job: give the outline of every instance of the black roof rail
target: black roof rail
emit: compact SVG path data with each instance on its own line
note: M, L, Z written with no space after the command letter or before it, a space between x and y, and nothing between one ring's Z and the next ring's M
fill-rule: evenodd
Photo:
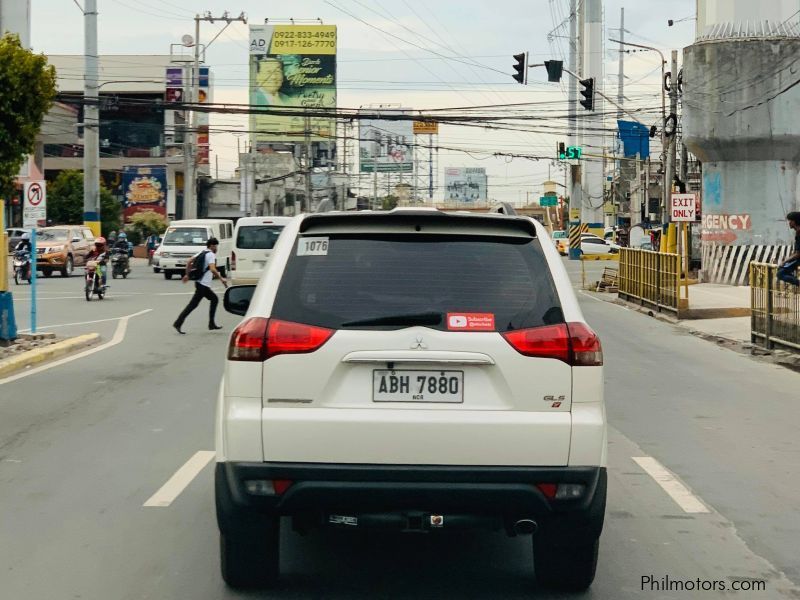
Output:
M330 212L335 210L335 205L333 201L329 199L323 199L319 204L315 212L320 213Z
M511 216L517 216L517 212L511 204L507 202L502 202L490 208L488 212L492 213L496 213L505 214Z

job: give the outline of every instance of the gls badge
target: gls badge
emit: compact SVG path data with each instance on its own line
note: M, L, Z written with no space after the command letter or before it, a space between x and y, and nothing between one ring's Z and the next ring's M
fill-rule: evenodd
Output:
M543 397L543 401L551 403L551 408L559 408L566 398L565 395L556 396L552 395L547 395Z

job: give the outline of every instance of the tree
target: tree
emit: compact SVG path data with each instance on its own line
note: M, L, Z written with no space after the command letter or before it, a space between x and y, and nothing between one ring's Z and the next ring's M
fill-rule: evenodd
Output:
M18 35L7 33L0 38L0 196L7 197L14 193L16 177L27 155L33 153L35 140L47 112L54 102L56 94L56 78L55 69L47 63L46 57L23 48Z
M134 214L125 229L129 236L131 242L137 245L148 237L153 234L161 234L166 230L167 224L166 218L162 215L154 211L148 210Z
M48 185L47 196L47 205L48 222L55 224L83 224L83 172L75 170L66 170L59 173L55 180ZM107 188L101 186L100 191L101 227L104 235L119 229L121 223L120 204Z

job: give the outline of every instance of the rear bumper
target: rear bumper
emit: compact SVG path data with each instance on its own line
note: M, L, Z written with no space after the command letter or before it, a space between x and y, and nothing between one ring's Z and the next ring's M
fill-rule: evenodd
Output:
M305 516L324 523L330 514L370 517L373 522L378 515L429 514L444 515L447 523L449 517L494 517L507 524L521 518L534 519L539 526L539 535L572 542L597 539L602 529L608 476L604 467L473 467L451 466L359 465L288 463L218 463L215 469L218 523L222 531L260 515ZM582 498L575 500L549 501L537 487L536 483L582 483L586 487ZM253 496L246 491L244 481L258 479L291 481L292 485L280 496ZM369 522L370 518L361 518L360 522Z

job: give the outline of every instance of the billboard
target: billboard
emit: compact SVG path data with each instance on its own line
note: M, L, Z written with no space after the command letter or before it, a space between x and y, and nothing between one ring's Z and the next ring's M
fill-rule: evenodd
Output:
M249 62L250 104L255 107L285 109L298 115L255 114L251 116L252 139L255 147L276 142L303 142L305 133L304 109L336 109L336 63L337 31L335 25L250 25ZM335 119L315 117L310 121L311 141L331 141L335 136Z
M457 202L470 202L483 201L487 199L487 193L488 181L485 168L451 167L445 168L445 200Z
M411 120L400 121L376 119L364 119L359 121L359 144L360 172L364 173L379 172L413 172L413 126ZM384 113L406 113L410 110L399 108L392 110L380 109Z
M124 196L123 205L124 222L128 223L133 215L140 212L148 211L154 211L166 217L167 177L166 166L125 166L122 175L122 187Z

